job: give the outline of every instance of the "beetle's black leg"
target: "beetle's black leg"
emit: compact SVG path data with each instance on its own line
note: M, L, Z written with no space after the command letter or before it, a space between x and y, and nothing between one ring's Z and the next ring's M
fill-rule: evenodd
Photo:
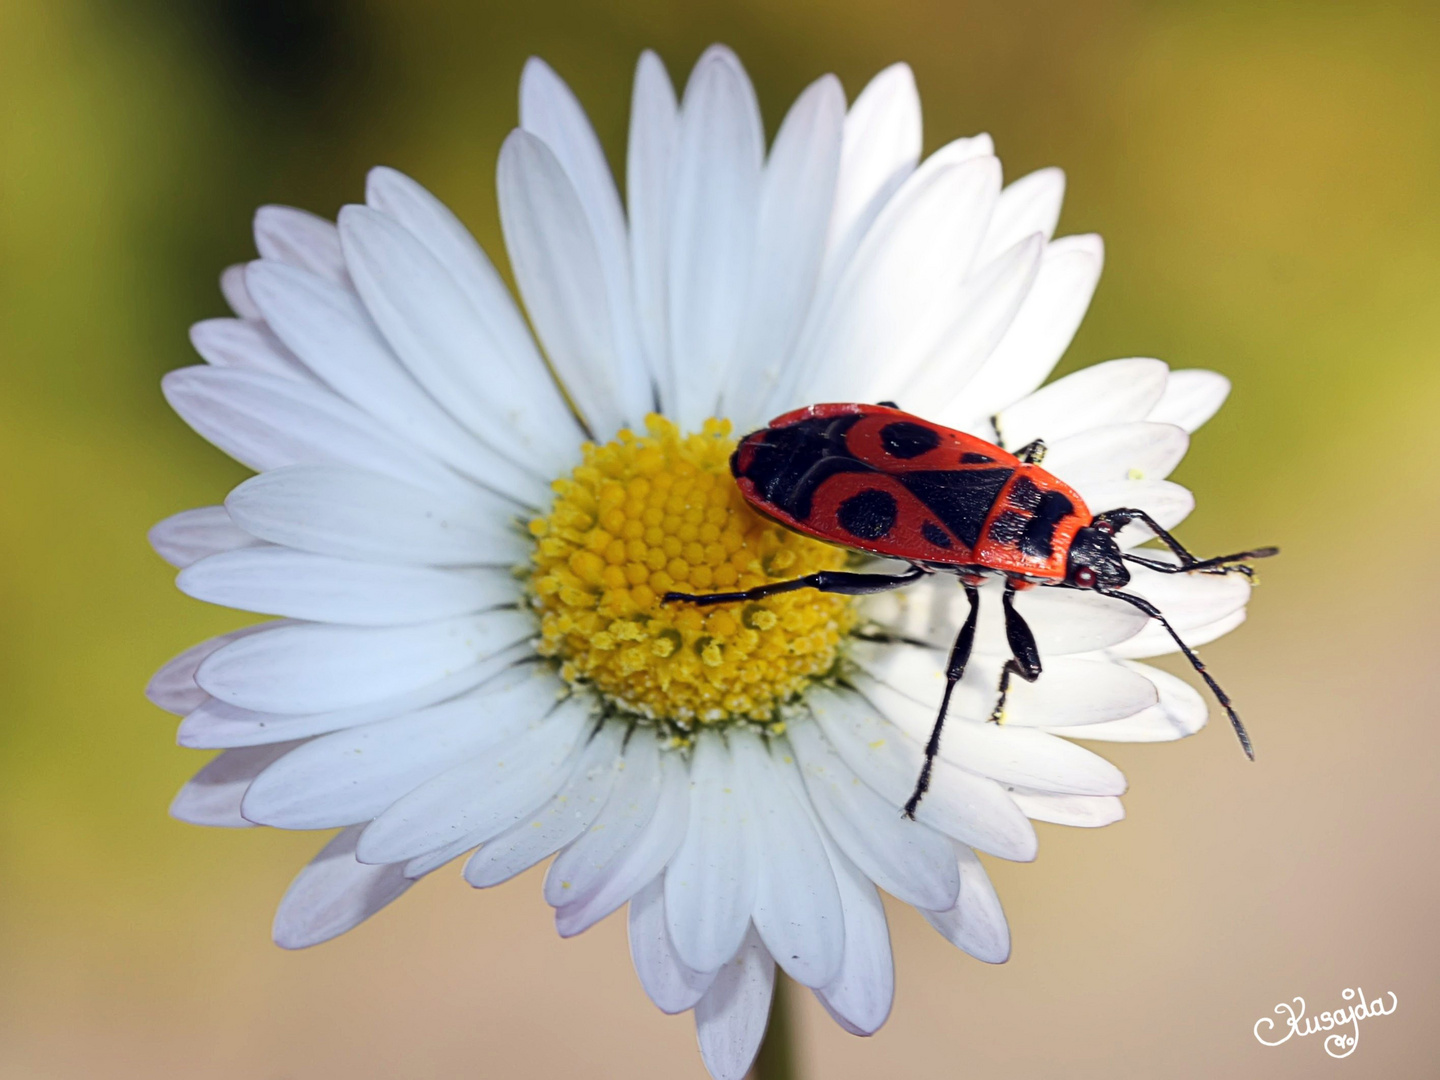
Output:
M1280 553L1277 547L1268 547L1230 555L1202 560L1193 555L1169 532L1162 527L1145 511L1134 508L1119 508L1097 515L1095 520L1109 523L1117 533L1132 521L1138 520L1147 526L1181 561L1180 566L1154 561L1146 561L1142 557L1125 554L1124 559L1166 573L1186 572L1198 570L1225 571L1227 564L1249 559L1267 558ZM1249 572L1247 568L1234 567L1241 572Z
M1033 634L1028 625L1013 606L1013 598L1016 590L1013 580L1007 580L1003 601L1007 640L1013 656L1003 667L998 689L998 700L988 721L999 724L1002 720L1011 677L1016 675L1028 682L1033 683L1039 678L1042 668L1037 646Z
M919 803L928 789L934 760L938 753L943 726L954 688L963 676L972 649L978 616L979 592L974 585L963 583L970 606L968 615L957 636L951 651L946 674L946 684L936 719L926 746L924 762L914 791L904 807L904 816L913 820Z
M1247 732L1228 696L1209 673L1200 659L1182 639L1157 607L1141 597L1119 591L1096 589L1100 594L1121 600L1137 608L1159 622L1176 643L1197 672L1204 679L1227 714L1248 758L1254 760L1253 748Z
M1036 439L1014 452L1016 456L1022 463L1038 465L1042 462L1047 452L1047 448L1042 439Z
M891 408L899 410L900 408L896 402L887 400L885 401L881 401L877 403L879 406Z
M863 595L886 591L907 585L931 573L931 569L913 564L910 569L901 574L895 575L852 573L839 571L823 571L792 580L759 586L748 590L722 593L698 594L667 592L662 598L662 602L682 601L702 605L755 600L778 594L810 588L825 592L849 595Z

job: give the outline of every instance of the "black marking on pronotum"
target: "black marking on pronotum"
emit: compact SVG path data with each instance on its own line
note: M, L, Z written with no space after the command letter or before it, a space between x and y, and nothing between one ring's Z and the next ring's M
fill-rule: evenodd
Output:
M881 489L869 488L860 491L842 501L838 508L837 519L842 528L855 537L866 540L876 540L886 535L894 525L898 512L898 505L893 495Z
M921 471L896 474L896 478L930 510L961 541L972 548L976 545L985 520L1013 470L1000 468L946 471Z
M920 456L933 450L940 445L940 435L931 427L911 422L897 421L884 426L880 433L881 443L887 453L896 458L909 459Z
M1008 494L1008 500L1011 505L1021 510L1034 512L1040 505L1042 498L1042 492L1028 477L1021 475L1012 486Z
M938 524L927 520L921 527L921 532L924 538L932 544L943 549L948 549L953 545L950 538Z
M1072 502L1060 492L1050 491L1044 493L1034 514L1026 526L1021 541L1021 550L1023 554L1035 557L1048 558L1053 554L1053 539L1058 523L1075 510Z
M987 530L988 538L995 543L1007 547L1015 545L1024 533L1030 519L1027 515L1013 510L1004 510L991 522Z
M960 464L990 464L994 462L994 458L983 454L972 452L966 452L961 455L960 460Z

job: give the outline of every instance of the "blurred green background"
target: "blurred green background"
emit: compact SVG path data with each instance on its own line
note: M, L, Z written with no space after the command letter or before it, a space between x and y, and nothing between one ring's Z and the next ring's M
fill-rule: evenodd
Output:
M224 312L215 280L223 265L249 258L252 208L279 201L327 214L360 197L369 165L393 164L433 188L502 262L493 186L495 154L515 120L518 74L527 55L542 54L572 83L619 166L634 62L644 46L658 50L678 83L708 42L735 46L755 80L770 131L808 81L835 70L852 97L882 65L908 59L923 94L927 150L960 135L991 131L1010 177L1058 163L1070 177L1061 231L1104 234L1107 272L1064 369L1127 354L1219 369L1235 380L1232 402L1199 436L1179 475L1201 498L1182 534L1201 551L1278 541L1247 626L1206 653L1244 707L1261 759L1247 768L1222 723L1181 745L1100 748L1130 775L1129 820L1095 834L1044 826L1038 864L994 869L1017 945L1010 965L990 969L949 950L912 913L892 907L900 985L891 1025L867 1042L843 1035L807 1000L798 1021L809 1075L1204 1076L1429 1075L1436 981L1436 644L1437 416L1440 392L1440 15L1435 4L902 2L559 3L3 0L0 4L0 1029L0 1077L702 1076L689 1023L650 1008L628 966L621 918L567 944L555 939L534 875L481 895L446 871L346 938L299 955L268 944L271 906L319 839L267 831L204 831L168 819L167 800L204 758L173 746L173 722L140 695L151 670L177 651L244 618L182 598L143 538L149 524L181 508L218 501L243 471L192 435L162 404L159 375L192 362L187 325ZM1313 1039L1262 1049L1249 1029L1279 1001L1302 994L1319 1012L1355 983L1399 994L1398 1015L1366 1023L1355 1061L1333 1065Z

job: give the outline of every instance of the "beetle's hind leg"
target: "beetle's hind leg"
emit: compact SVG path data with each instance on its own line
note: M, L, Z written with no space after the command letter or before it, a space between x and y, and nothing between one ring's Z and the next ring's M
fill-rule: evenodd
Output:
M806 588L813 588L819 591L847 595L866 595L890 590L908 585L933 572L925 567L913 564L909 570L897 575L855 573L839 571L822 571L796 579L759 586L748 590L721 593L693 594L672 591L663 595L662 602L687 602L705 606L722 603L750 601Z
M1042 666L1033 633L1023 618L1014 608L1013 600L1016 590L1013 580L1007 580L1003 601L1007 641L1013 655L1003 667L997 692L998 697L988 721L998 724L1002 722L1011 679L1016 675L1030 683L1036 682L1042 672Z
M979 596L978 587L965 581L963 585L970 606L968 615L954 642L947 667L946 683L938 713L926 746L923 765L913 793L904 806L904 816L913 820L918 805L929 787L934 760L938 753L943 726L954 689L963 676L972 649L978 616Z

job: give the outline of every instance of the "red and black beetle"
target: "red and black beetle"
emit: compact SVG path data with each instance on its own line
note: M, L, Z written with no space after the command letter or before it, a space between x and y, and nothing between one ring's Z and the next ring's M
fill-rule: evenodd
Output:
M1142 509L1117 508L1093 516L1075 490L1040 467L1045 448L1039 439L1013 454L980 438L925 421L887 402L876 405L845 403L816 405L786 413L741 440L730 463L742 495L757 511L800 533L874 555L909 561L911 569L896 575L825 571L744 591L698 595L670 592L663 600L710 604L752 600L804 588L851 595L885 592L939 571L957 574L971 606L950 653L944 694L925 752L925 763L904 813L911 818L926 790L951 696L968 663L978 618L979 586L985 575L1004 576L1003 609L1011 658L1004 664L991 720L999 721L1012 675L1033 683L1042 674L1034 636L1012 603L1015 591L1037 585L1091 590L1137 607L1164 627L1225 709L1248 757L1254 758L1249 736L1226 694L1158 609L1144 598L1122 591L1131 579L1125 561L1161 572L1252 573L1241 561L1276 555L1277 548L1264 548L1211 559L1197 559ZM1145 524L1179 559L1178 565L1120 550L1114 534L1134 520Z

